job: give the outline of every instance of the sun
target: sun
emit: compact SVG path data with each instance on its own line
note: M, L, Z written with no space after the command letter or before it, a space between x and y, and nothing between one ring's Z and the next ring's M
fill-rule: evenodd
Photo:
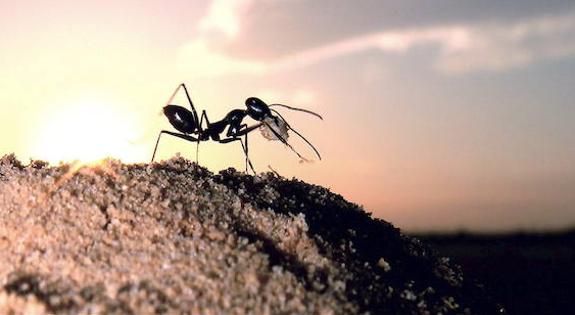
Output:
M72 102L68 105L51 107L51 111L43 114L33 137L34 139L30 152L32 158L45 160L52 163L77 161L89 163L101 160L109 157L121 159L125 161L138 161L137 153L130 141L135 135L134 123L130 115L119 110L119 105L109 101L101 101L93 100Z

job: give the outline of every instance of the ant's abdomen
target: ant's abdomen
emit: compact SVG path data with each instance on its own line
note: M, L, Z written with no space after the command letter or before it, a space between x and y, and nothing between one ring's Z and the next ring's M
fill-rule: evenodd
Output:
M168 105L163 108L164 114L168 119L171 125L177 130L183 133L189 134L193 133L196 129L198 124L197 125L196 119L191 111L183 107L175 105Z

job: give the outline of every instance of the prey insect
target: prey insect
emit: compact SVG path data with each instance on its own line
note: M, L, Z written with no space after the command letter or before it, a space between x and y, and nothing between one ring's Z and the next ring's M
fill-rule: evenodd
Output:
M288 131L292 131L309 145L321 161L321 156L317 149L301 134L293 128L289 124L279 112L271 107L280 107L309 114L323 119L320 115L308 110L280 104L267 104L257 97L250 97L245 101L246 109L235 109L229 112L223 119L213 122L209 121L206 111L203 109L199 118L186 86L182 83L175 90L163 109L163 113L171 124L178 132L163 130L158 135L152 158L153 163L162 134L166 134L196 143L196 163L198 159L199 142L211 140L220 143L240 142L245 156L246 172L249 166L254 174L256 173L249 157L248 134L253 131L259 129L262 135L269 140L279 140L302 160L307 161L287 140L289 136ZM172 103L173 99L182 88L192 111L184 107ZM247 115L257 122L249 126L244 121Z

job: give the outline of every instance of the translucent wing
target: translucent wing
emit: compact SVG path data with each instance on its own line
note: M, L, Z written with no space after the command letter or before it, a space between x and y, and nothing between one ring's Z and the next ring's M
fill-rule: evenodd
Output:
M319 159L321 160L321 156L316 148L302 135L296 130L290 126L285 119L280 113L273 109L270 109L279 116L266 117L263 121L263 125L260 127L260 131L265 138L271 141L275 140L279 140L291 149L295 153L304 161L309 162L309 160L305 158L290 145L287 140L289 137L288 131L291 130L308 144L312 148ZM315 115L320 116L314 113Z
M266 117L263 121L264 125L263 123L260 127L260 131L264 138L273 141L281 139L277 135L281 136L285 140L289 139L288 129L288 125L283 119L272 116L273 117Z

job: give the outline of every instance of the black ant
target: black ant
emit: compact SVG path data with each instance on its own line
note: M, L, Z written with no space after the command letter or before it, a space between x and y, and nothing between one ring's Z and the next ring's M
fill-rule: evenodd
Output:
M255 97L248 97L245 102L247 109L235 109L229 112L222 120L210 123L205 110L203 110L199 119L185 83L181 83L175 90L163 110L171 125L180 133L163 130L159 133L152 158L153 163L161 136L163 133L196 143L196 163L198 158L199 142L211 140L221 143L228 143L240 140L246 159L246 173L248 164L252 171L256 173L248 156L248 133L259 128L263 136L269 140L279 140L298 156L302 161L308 161L287 142L288 130L292 131L304 140L314 151L317 156L321 161L321 156L315 147L304 137L290 126L280 113L271 107L278 106L293 110L307 113L323 119L320 115L311 111L280 104L272 104L268 105L260 99ZM191 111L181 106L170 104L180 89L184 90L187 99L191 107ZM242 122L247 115L260 123L250 126ZM220 135L227 129L224 139ZM204 119L207 126L203 128ZM273 115L272 112L278 115Z

